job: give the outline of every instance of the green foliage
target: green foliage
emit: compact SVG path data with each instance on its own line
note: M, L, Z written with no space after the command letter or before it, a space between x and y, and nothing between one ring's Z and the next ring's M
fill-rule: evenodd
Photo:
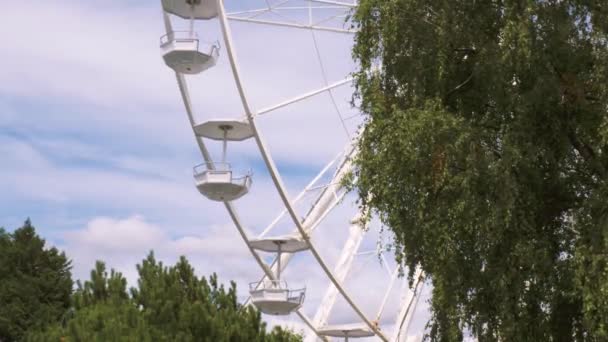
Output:
M429 338L438 341L461 341L465 327L482 341L608 341L608 120L608 8L605 1L574 0L486 1L446 0L363 0L352 18L359 29L353 54L360 64L357 80L358 97L367 116L354 175L362 204L377 213L394 234L398 260L404 259L411 268L420 264L434 283ZM379 71L373 68L380 61Z
M127 292L126 281L122 275L112 270L108 276L104 263L98 262L91 274L91 280L79 285L73 297L74 307L62 324L54 325L41 332L34 332L27 337L32 341L57 340L62 338L66 341L225 341L295 342L301 341L301 337L290 332L277 328L268 332L259 312L250 307L244 308L237 302L236 287L233 282L228 290L218 283L217 276L213 274L209 279L197 277L188 261L183 256L175 266L166 267L151 254L137 267L139 275L138 286Z
M212 275L209 279L196 277L194 270L183 256L174 267L165 267L150 254L137 268L139 273L138 288L131 290L133 299L136 305L141 308L146 319L154 329L155 339L168 340L226 341L297 341L298 337L279 330L268 333L259 313L250 307L244 308L237 302L236 286L233 282L228 289L218 283L217 275Z
M70 263L64 254L59 252L56 248L45 248L45 241L39 237L28 219L23 226L12 233L8 233L0 227L0 341L14 341L19 340L27 330L39 328L59 320L70 304L70 296L72 291L71 268Z
M149 326L135 306L125 303L118 304L116 303L99 303L92 306L85 307L73 313L74 317L70 318L66 317L66 321L62 324L57 324L49 326L43 331L32 331L26 335L25 341L39 342L48 341L93 341L97 342L114 341L157 341L152 336Z

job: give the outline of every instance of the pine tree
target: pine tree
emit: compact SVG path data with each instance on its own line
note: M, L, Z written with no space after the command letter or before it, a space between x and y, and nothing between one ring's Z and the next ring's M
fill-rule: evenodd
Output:
M439 341L462 341L465 327L482 341L608 341L608 113L608 7L606 1L569 0L491 1L442 0L362 0L353 17L358 31L354 55L361 67L357 75L357 98L367 115L354 177L362 204L379 214L384 224L394 233L397 259L405 259L411 269L420 264L434 284L429 338Z
M153 328L155 338L166 340L219 341L298 341L300 337L277 328L268 333L259 313L250 307L244 308L237 302L236 284L232 283L228 289L219 284L217 276L213 274L208 278L199 278L195 275L194 270L185 257L181 257L176 266L168 267L157 261L152 253L137 267L139 275L138 287L131 290L132 296L136 306L140 307L147 320Z
M67 341L176 341L250 342L294 342L301 341L301 337L291 332L278 328L268 332L259 312L250 307L244 308L237 301L236 286L233 282L228 289L218 283L217 275L199 278L185 257L181 257L176 265L168 267L157 261L152 252L137 268L139 276L137 287L126 291L126 281L121 274L112 270L108 273L103 262L97 262L95 269L91 273L91 279L82 284L78 281L78 287L73 296L73 308L60 324L49 326L43 331L33 331L27 337L28 341L62 340Z
M126 280L121 273L111 270L109 275L104 263L98 261L91 273L91 279L82 284L79 280L77 284L77 288L72 297L73 306L62 319L60 323L48 326L44 329L31 331L25 338L29 341L93 341L97 342L114 341L154 341L151 329L140 310L130 300L126 285Z
M0 227L0 340L6 342L19 340L27 330L39 328L51 323L58 321L69 307L72 288L71 271L71 264L63 252L59 252L55 247L49 248L45 247L45 240L41 239L28 219L23 226L12 233L8 233Z

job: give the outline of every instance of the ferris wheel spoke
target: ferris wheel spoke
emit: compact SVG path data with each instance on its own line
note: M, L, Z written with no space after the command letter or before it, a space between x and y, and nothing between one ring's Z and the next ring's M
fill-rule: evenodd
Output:
M355 1L351 1L345 2L346 1L324 0L298 0L301 4L302 2L310 4L314 4L323 5L317 8L330 8L351 9L357 7ZM270 5L271 7L276 8L283 6L286 3L290 3L295 0L287 0L278 3ZM304 6L293 6L299 8ZM267 3L269 1L265 0ZM308 8L307 6L303 8ZM285 8L287 7L282 7Z
M334 268L336 279L340 282L344 282L351 268L356 254L361 245L366 229L366 225L361 219L364 215L359 211L353 219L349 229L349 236L343 247L341 254ZM314 323L317 328L327 325L328 320L337 298L339 291L336 285L330 282L323 298L314 318Z
M312 9L313 10L343 10L346 8L343 6L279 6L281 7L274 5L277 6L272 8L273 10L290 11L296 11Z
M344 18L342 19L346 18L347 15L345 14L339 14L324 18L314 23L313 26L318 26L325 23L335 19Z
M311 36L313 43L315 52L317 59L325 85L327 86L329 85L329 81L326 70L324 62L320 51L315 32L311 30ZM332 91L329 89L328 93L332 103L337 116L339 118L347 137L350 138L350 133L346 124L343 116L338 106L335 98Z
M344 193L340 196L336 198L334 189L328 189L331 187L326 187L315 201L312 207L304 218L303 223L307 228L307 232L311 235L314 231L325 218L337 205L343 197ZM341 164L333 175L333 180L340 179L350 170L350 162L357 152L353 145L349 145L350 152L346 153ZM273 261L270 266L272 274L283 271L287 266L290 260L296 254L290 253L284 253L280 256L281 260L279 264L277 256ZM265 274L257 284L256 288L261 286L269 278ZM325 169L319 173L318 177L328 171ZM341 186L339 182L331 182L337 187ZM245 303L250 303L251 297ZM319 325L315 325L316 330ZM357 251L354 249L353 253ZM314 184L315 182L309 183Z
M346 6L335 6L337 5L329 6L328 5L322 6L285 6L291 1L287 0L276 4L270 4L263 8L252 9L232 12L228 12L227 15L230 17L234 16L238 16L250 14L255 14L260 12L277 11L284 11L288 12L291 11L314 10L345 10Z
M266 0L267 7L265 9L259 10L255 10L254 9L255 13L250 13L252 12L248 13L252 15L249 16L245 18L249 19L254 19L257 17L264 15L268 13L274 13L275 8L277 7L274 7ZM280 6L284 4L288 3L289 0L284 1L273 6Z
M401 333L407 333L412 320L415 313L418 302L421 296L421 291L423 287L425 275L419 266L415 271L414 278L416 282L413 289L408 289L408 290L403 297L401 303L402 310L397 317L392 341L398 342L402 338Z
M256 115L263 115L279 109L304 100L315 96L347 84L353 81L353 77L349 77L340 81L327 85L323 87L303 94L279 103L274 105L269 106L261 109L257 111Z
M399 271L399 267L395 267L395 268L390 276L390 280L389 284L377 313L376 317L376 321L380 322L381 319L387 304L390 297L390 294L398 277Z
M322 200L318 201L321 205L316 205L312 207L309 213L303 221L306 227L306 231L309 236L312 235L315 230L331 211L336 207L343 197L344 193L342 196L335 197L333 192L327 192ZM284 253L281 262L281 272L287 267L289 261L294 254L292 253ZM277 259L275 259L272 264L274 268ZM297 228L293 233L298 233ZM276 268L271 269L276 272ZM331 203L326 204L328 200ZM320 211L319 208L323 208Z
M383 315L391 293L393 289L399 274L400 269L401 269L400 265L396 265L392 271L389 268L388 263L384 254L385 253L381 253L381 257L386 270L390 278L390 282L389 283L383 299L377 313L376 317L376 321L381 321L382 315Z
M250 19L232 15L227 17L228 20L244 22L255 24L259 24L275 26L280 26L290 28L303 29L319 31L324 31L337 33L348 34L353 34L357 32L357 30L351 29L346 29L338 28L327 26L319 26L304 24L295 23L280 21L267 20L259 19Z
M389 269L388 263L385 256L383 252L380 253L380 254L384 268L387 272L389 277L391 277L393 272ZM398 269L397 267L396 269Z
M329 188L325 188L317 198L312 206L303 219L303 223L306 227L307 234L311 235L314 231L325 218L338 204L342 197L336 198L333 193ZM355 156L356 150L352 147L350 152L346 154L342 162L334 174L333 179L341 179L350 169L350 160ZM270 265L271 270L275 275L277 271L282 272L287 266L289 262L294 255L293 253L284 253L281 255L280 270L278 268L277 256ZM271 224L265 231L274 225L287 212L286 208ZM257 286L261 286L268 278L265 275L259 282ZM323 169L316 178L320 178L327 170ZM293 233L298 233L297 228ZM262 233L260 236L266 235Z
M337 161L342 154L341 152L340 154L326 165L306 186L292 201L292 203L296 204L310 191L315 188L314 186L327 172ZM264 230L259 236L258 238L261 238L267 235L278 223L287 213L287 209L283 209L281 212Z
M263 8L248 10L239 11L227 13L228 16L232 16L247 15L249 14L250 15L256 14L262 12L268 12L270 9L266 7L264 8Z
M261 16L265 15L265 14L273 12L272 9L265 9L267 10L263 11L250 15L252 16L247 17L247 19L254 19Z
M326 183L328 184L317 185L319 186L311 187L312 188L305 190L308 191L315 191L320 189L324 189L331 186L338 185L340 184L338 183Z
M323 0L304 0L311 3L315 3L338 6L346 8L355 8L357 5L353 2L343 2L339 1Z

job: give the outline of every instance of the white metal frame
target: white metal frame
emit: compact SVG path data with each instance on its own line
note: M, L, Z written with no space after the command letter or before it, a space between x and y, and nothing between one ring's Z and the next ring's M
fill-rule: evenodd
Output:
M360 218L365 213L358 213L353 220L349 230L350 234L333 272L327 264L310 238L315 229L340 201L345 194L339 182L351 169L351 161L356 155L356 139L348 145L339 165L330 182L325 185L309 211L303 219L299 218L294 206L307 192L319 188L316 183L338 159L331 162L305 188L297 197L291 200L288 194L261 132L256 125L256 117L290 105L320 94L327 93L332 97L332 90L352 82L352 77L330 84L324 74L325 86L256 111L250 106L245 87L242 80L229 22L234 21L273 25L310 30L314 35L314 31L326 31L340 33L353 33L353 30L334 28L322 25L325 21L312 23L312 9L335 8L353 9L357 4L356 0L349 3L327 0L309 0L309 7L286 6L291 0L286 0L266 8L227 14L222 0L217 0L218 16L223 38L224 45L246 118L254 134L254 139L285 209L263 232L262 236L268 233L284 215L288 215L295 226L295 230L308 245L313 256L331 283L316 313L314 322L300 310L296 312L306 325L321 339L327 341L325 337L319 335L317 327L326 324L337 295L341 294L363 322L383 341L389 342L389 338L380 329L378 323L383 313L387 300L397 278L398 269L391 270L386 266L391 280L374 320L365 315L346 290L343 284L351 268L353 259L357 254L365 229ZM262 288L266 282L277 281L277 275L286 268L293 254L284 252L269 266L252 246L235 207L231 202L224 202L225 207L251 254L264 272L264 277L258 282L252 285L254 290ZM192 103L186 80L183 74L176 72L176 77L182 98L195 138L208 170L213 170L217 167L212 160L203 139L196 134ZM396 319L397 327L390 341L397 341L401 333L407 330L417 303L423 276L418 270L419 275L415 290L403 298L404 308ZM288 10L309 10L309 20L307 24L256 19L260 14ZM167 35L171 35L173 31L169 15L163 11L163 17ZM312 3L319 5L313 7Z
M341 254L335 267L336 278L341 282L344 282L351 268L355 257L355 253L359 248L367 227L361 219L363 215L361 213L357 213L353 219L349 231L349 236L343 247ZM335 303L338 293L338 289L335 285L330 284L318 308L314 318L314 324L318 327L327 325L329 317Z
M290 28L304 29L308 30L325 31L337 33L351 34L357 32L352 29L339 28L323 25L325 23L339 16L330 16L313 23L312 11L317 10L338 9L347 10L355 8L358 5L356 1L349 2L325 0L307 0L310 6L288 6L291 0L285 0L275 4L271 4L266 0L267 7L262 8L229 13L225 13L228 20L267 25L280 26ZM291 20L282 16L281 12L288 11L295 11L298 10L308 10L308 23L302 23ZM255 18L268 13L273 13L285 19L283 21L259 19ZM315 6L312 5L314 2Z
M245 113L253 131L255 140L268 171L288 213L304 240L308 242L311 252L330 280L336 287L360 318L384 341L389 341L380 330L372 323L355 303L335 276L323 259L310 239L309 235L302 224L289 198L284 185L273 158L272 158L261 133L257 127L254 116L255 115L249 104L244 85L241 80L241 75L234 46L233 45L231 30L228 21L224 5L222 0L218 0L219 17L226 48L233 74Z
M425 276L421 269L418 268L415 272L414 279L415 279L414 288L410 289L404 293L401 303L402 310L397 317L395 324L395 330L391 342L400 342L407 338L406 334L409 329L412 320L416 312L416 309L421 297L421 293L424 283Z

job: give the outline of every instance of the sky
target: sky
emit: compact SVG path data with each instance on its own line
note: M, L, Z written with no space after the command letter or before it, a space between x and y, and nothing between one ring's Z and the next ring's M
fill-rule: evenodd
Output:
M133 286L137 277L135 266L151 250L167 264L185 254L200 276L216 272L222 281L236 280L242 300L246 300L248 284L262 275L221 203L209 201L197 192L192 176L192 167L202 162L181 99L173 71L164 64L158 47L163 30L160 1L129 0L85 1L66 0L44 1L7 1L0 16L0 31L6 33L0 48L2 59L0 77L0 225L10 230L19 227L28 216L49 245L60 247L73 261L74 279L87 279L96 259L123 273ZM316 33L313 39L310 31L232 22L233 35L248 98L256 110L324 86L325 78L331 83L347 77L356 68L351 56L352 34ZM349 85L334 90L335 107L327 93L259 117L258 123L292 199L352 138L363 120L351 103L353 88ZM253 140L229 145L228 156L236 171L251 169L254 174L251 192L235 203L249 236L257 236L283 208ZM216 66L199 75L187 77L197 122L215 118L243 118L243 112L226 56L220 45L220 57ZM345 286L367 315L374 316L389 278L376 253L357 255ZM334 265L347 236L349 221L357 207L352 193L322 223L312 238L329 265ZM304 311L312 318L329 281L309 253L303 253L293 260L283 277L291 284L308 287ZM217 19L195 25L201 41L215 42L222 39ZM331 324L359 322L343 299L339 299L330 319ZM378 240L390 243L389 233L379 234L379 224L373 224L362 245L362 251L376 251ZM426 299L420 302L409 341L420 338L428 313ZM384 320L388 329L398 308L402 282L392 291ZM265 1L225 1L229 11L263 7ZM284 318L264 317L270 324L283 324L298 329L304 329L296 315ZM303 216L318 191L312 191L296 206ZM276 234L290 232L295 227L283 218L276 229ZM187 28L187 22L174 17L175 30ZM219 159L220 145L210 143L211 153ZM278 15L270 14L259 19L276 20ZM343 25L340 18L326 25ZM387 265L395 267L389 252ZM305 2L293 0L295 8ZM315 54L315 39L321 57Z

